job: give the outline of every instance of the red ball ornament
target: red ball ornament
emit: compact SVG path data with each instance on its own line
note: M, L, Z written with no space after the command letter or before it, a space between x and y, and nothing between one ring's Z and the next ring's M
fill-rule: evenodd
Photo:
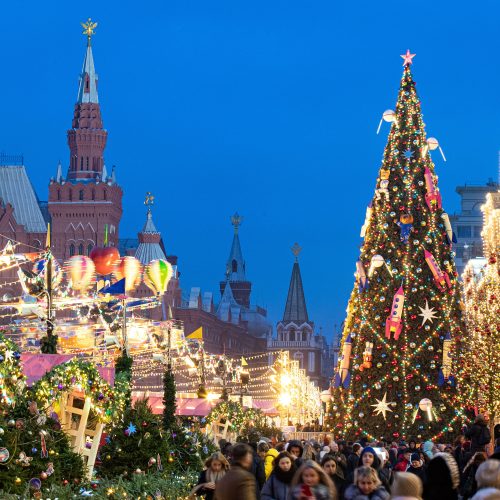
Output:
M89 255L94 263L97 274L106 275L111 273L113 269L113 265L120 257L118 250L114 247L94 247Z
M46 472L45 473L44 471L40 473L40 478L43 480L47 479L48 476Z
M69 484L69 481L65 479L64 481L63 479L63 485L65 486Z

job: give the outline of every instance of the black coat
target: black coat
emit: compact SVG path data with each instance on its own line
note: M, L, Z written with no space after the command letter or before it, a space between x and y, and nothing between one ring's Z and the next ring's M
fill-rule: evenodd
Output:
M472 425L465 433L465 437L471 440L471 447L470 451L474 453L478 451L485 451L485 446L491 439L491 435L488 426L483 422L477 422Z

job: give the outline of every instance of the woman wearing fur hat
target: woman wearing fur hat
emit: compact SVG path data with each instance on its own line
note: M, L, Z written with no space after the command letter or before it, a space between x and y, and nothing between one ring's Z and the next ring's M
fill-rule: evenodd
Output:
M460 480L458 467L453 456L447 453L437 453L429 462L426 473L426 482L424 486L423 500L458 500L458 489Z

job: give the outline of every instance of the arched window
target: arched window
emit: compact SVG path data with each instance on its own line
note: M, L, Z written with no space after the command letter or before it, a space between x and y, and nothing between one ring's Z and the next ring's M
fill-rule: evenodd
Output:
M92 193L92 200L95 200L95 191L93 188Z
M236 273L238 269L237 270L238 266L237 262L234 258L231 263L232 273Z
M80 169L83 170L83 155L81 158L81 161L80 164L81 162Z
M87 248L87 253L89 256L93 248L93 245L91 244L89 244Z
M302 369L303 369L304 361L304 356L302 352L295 352L293 356L295 361L296 359L299 363L299 368Z
M107 192L108 191L104 190L103 195L103 199L106 200L107 200Z
M84 200L84 192L85 191L81 190L79 192L79 199L80 201Z
M75 255L75 248L74 244L71 244L69 248L69 254L71 257Z
M296 340L295 335L295 331L296 330L292 329L290 330L289 331L289 339L290 341L294 341Z
M69 195L69 199L71 202L73 198L72 194L72 191L70 188L69 192L68 197Z
M84 255L84 248L83 244L80 244L78 248L78 251L79 255Z
M57 200L60 201L61 199L61 192L59 188L57 191Z

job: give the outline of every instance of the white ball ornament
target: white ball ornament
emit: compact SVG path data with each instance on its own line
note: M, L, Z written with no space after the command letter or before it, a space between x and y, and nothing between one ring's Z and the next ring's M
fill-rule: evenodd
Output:
M433 405L433 404L431 400L427 398L423 398L419 403L419 407L422 411L426 411L427 412L431 410Z
M396 115L394 110L389 109L385 111L384 112L382 116L383 120L389 123L391 123L395 121L395 119Z
M429 148L431 151L436 149L439 147L439 143L437 139L433 137L429 137L427 140L427 144Z

